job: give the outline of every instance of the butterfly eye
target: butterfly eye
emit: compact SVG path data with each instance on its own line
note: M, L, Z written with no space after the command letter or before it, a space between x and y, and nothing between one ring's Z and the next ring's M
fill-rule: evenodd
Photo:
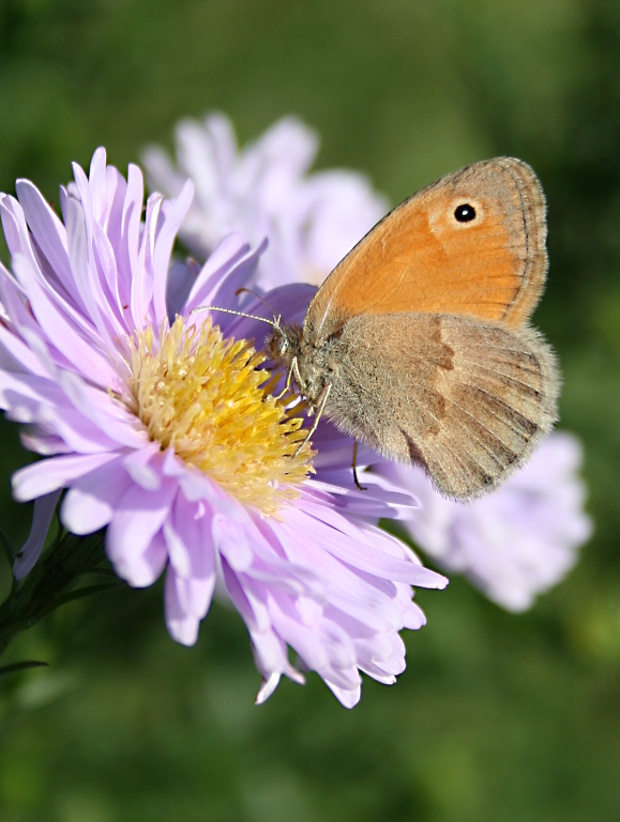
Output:
M472 221L476 218L476 211L474 207L468 203L464 203L457 206L454 212L454 216L457 222L464 223Z

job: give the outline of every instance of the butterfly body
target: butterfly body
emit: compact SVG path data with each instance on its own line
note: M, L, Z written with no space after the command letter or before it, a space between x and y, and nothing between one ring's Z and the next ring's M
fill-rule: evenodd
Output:
M546 272L544 200L540 186L530 167L518 160L500 158L471 166L426 187L392 211L337 266L310 303L303 326L282 327L276 324L268 345L274 358L286 366L313 410L326 414L341 430L372 446L384 456L423 465L443 494L463 500L494 487L524 460L555 422L558 381L553 352L540 335L526 324L541 292Z

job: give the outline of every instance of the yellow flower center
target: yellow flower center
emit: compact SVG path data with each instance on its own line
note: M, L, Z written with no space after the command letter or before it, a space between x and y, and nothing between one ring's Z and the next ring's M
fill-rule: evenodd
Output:
M129 382L132 410L144 424L153 440L159 442L162 450L172 448L181 459L205 473L235 498L269 515L275 514L282 503L300 495L296 487L312 472L310 444L301 447L306 435L299 414L300 406L287 410L292 394L277 398L272 395L279 376L258 367L267 359L244 340L223 339L220 331L208 318L201 328L194 326L186 329L182 319L178 316L171 328L164 327L158 341L150 327L130 339L131 375Z

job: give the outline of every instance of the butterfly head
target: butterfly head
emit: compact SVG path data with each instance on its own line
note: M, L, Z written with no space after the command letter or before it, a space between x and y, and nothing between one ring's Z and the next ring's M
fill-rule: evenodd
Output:
M303 332L301 326L283 326L281 320L281 316L275 316L273 322L273 330L267 341L267 349L275 361L279 363L284 363L289 366L293 359L299 355Z

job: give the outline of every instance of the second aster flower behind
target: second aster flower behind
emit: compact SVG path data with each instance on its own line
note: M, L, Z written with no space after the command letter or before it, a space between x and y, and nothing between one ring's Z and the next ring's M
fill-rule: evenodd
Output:
M222 112L211 112L199 121L187 118L179 122L175 130L176 164L160 146L150 146L143 151L143 161L152 190L163 192L169 196L177 196L188 178L193 181L197 193L179 231L179 237L199 259L205 259L221 239L231 231L240 231L250 242L259 243L267 236L269 243L254 279L254 286L263 289L295 282L320 283L329 272L388 210L388 200L375 191L366 176L348 169L332 169L309 172L318 150L319 140L316 132L295 116L282 117L255 140L239 149L232 122Z
M172 637L187 645L195 642L218 578L246 623L263 683L257 700L267 699L283 674L302 682L301 670L289 661L289 646L307 669L316 671L346 707L360 700L361 671L384 683L392 683L405 666L404 645L398 631L423 625L424 614L412 600L412 586L443 587L446 579L424 567L405 544L377 528L378 518L398 515L414 501L381 476L368 477L364 493L355 489L351 477L351 442L322 422L311 445L305 442L303 407L273 393L278 378L263 366L264 357L249 340L265 339L263 323L247 318L190 313L203 304L237 308L234 293L251 281L261 249L251 250L240 235L229 235L210 256L173 318L168 314L168 278L173 241L192 200L191 184L185 186L174 201L151 195L143 221L143 180L138 168L130 166L127 179L108 165L102 148L93 157L89 176L74 165L75 181L60 191L61 221L34 186L24 179L16 184L17 198L0 194L0 214L11 259L12 273L0 266L0 402L8 417L26 425L22 442L44 458L14 475L14 493L18 500L43 500L49 509L50 495L67 488L60 515L71 533L87 534L107 526L106 549L117 573L133 586L148 586L165 572L165 618ZM307 301L306 287L285 288L266 296L289 322L297 318L286 314ZM17 562L16 576L25 574L35 558L33 548Z

